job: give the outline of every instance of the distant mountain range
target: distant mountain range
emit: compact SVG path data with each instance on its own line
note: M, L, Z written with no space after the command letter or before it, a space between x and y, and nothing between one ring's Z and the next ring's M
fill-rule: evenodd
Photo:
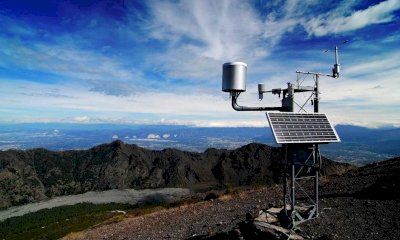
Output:
M126 144L118 140L108 144L104 144L85 150L51 151L42 148L27 150L14 150L0 151L0 208L33 202L57 196L75 194L96 190L136 188L188 187L194 189L250 185L264 185L272 182L274 178L279 177L279 161L281 160L280 149L261 144L249 144L234 150L217 149L211 148L201 153L182 151L174 149L150 150L133 145ZM324 160L322 168L322 174L334 174L343 172L352 167L347 164Z
M38 124L0 124L0 150L17 149L45 148L51 150L69 150L88 149L97 145L111 142L117 139L129 144L133 144L150 149L159 150L166 148L174 148L189 151L202 152L209 148L217 148L234 149L245 145L254 142L276 146L270 128L207 128L167 125L138 125L94 124L78 124L40 123ZM384 128L372 129L348 125L337 125L336 129L342 141L338 144L322 145L322 154L333 160L344 162L349 162L356 165L363 165L367 163L386 159L400 155L400 128Z

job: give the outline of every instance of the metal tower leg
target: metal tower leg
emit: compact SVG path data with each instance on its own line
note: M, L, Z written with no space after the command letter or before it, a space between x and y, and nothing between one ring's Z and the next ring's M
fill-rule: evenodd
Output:
M295 217L296 211L295 207L296 201L295 192L296 194L296 175L295 166L296 165L292 164L291 169L291 207L292 213L291 215L293 220Z
M305 221L309 220L318 216L319 207L318 204L318 194L320 157L318 144L312 144L314 145L290 146L285 147L285 158L291 159L285 163L287 163L284 179L284 192L285 214L289 217L293 227ZM300 157L300 153L296 156L294 152L298 153L301 152L308 151L307 155ZM290 212L286 209L289 204L290 208ZM290 177L290 182L288 182L288 177ZM307 183L308 187L304 187ZM289 188L289 183L290 185L290 191Z
M315 144L314 146L314 150L316 155L314 158L314 163L317 167L315 173L315 187L314 185L315 191L315 216L318 217L319 215L319 173L321 165L321 158L320 149L318 144Z

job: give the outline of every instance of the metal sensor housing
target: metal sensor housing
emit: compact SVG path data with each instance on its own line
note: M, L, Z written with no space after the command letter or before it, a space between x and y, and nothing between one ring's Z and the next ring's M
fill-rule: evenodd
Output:
M228 62L223 64L222 88L222 91L227 92L245 92L246 90L246 82L247 68L247 64L242 62Z

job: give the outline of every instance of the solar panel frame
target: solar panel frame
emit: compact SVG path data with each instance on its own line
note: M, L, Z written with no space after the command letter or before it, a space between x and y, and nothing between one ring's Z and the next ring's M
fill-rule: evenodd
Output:
M341 141L336 131L330 122L325 113L304 113L282 112L267 112L266 114L275 139L276 143L280 144L297 143L332 143Z

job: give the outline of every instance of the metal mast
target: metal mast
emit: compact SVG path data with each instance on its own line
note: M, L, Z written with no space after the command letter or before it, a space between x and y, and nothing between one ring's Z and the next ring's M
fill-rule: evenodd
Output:
M320 148L318 143L311 144L287 144L284 146L285 156L284 163L291 165L284 175L284 195L285 211L290 218L292 227L313 218L318 217L319 213L319 175L322 159L320 152ZM335 45L335 63L332 71L332 75L323 73L296 71L297 74L308 75L313 75L314 81L314 86L311 91L314 97L312 102L314 107L314 113L319 113L319 76L326 76L334 78L339 78L340 68L338 52L338 47ZM301 152L306 153L307 159L299 159L299 153ZM306 186L307 183L302 182L309 182L313 180L313 195L310 186ZM288 187L287 178L290 177L290 185L291 191L288 191ZM302 193L301 200L297 195L298 190ZM290 214L286 206L290 204Z

